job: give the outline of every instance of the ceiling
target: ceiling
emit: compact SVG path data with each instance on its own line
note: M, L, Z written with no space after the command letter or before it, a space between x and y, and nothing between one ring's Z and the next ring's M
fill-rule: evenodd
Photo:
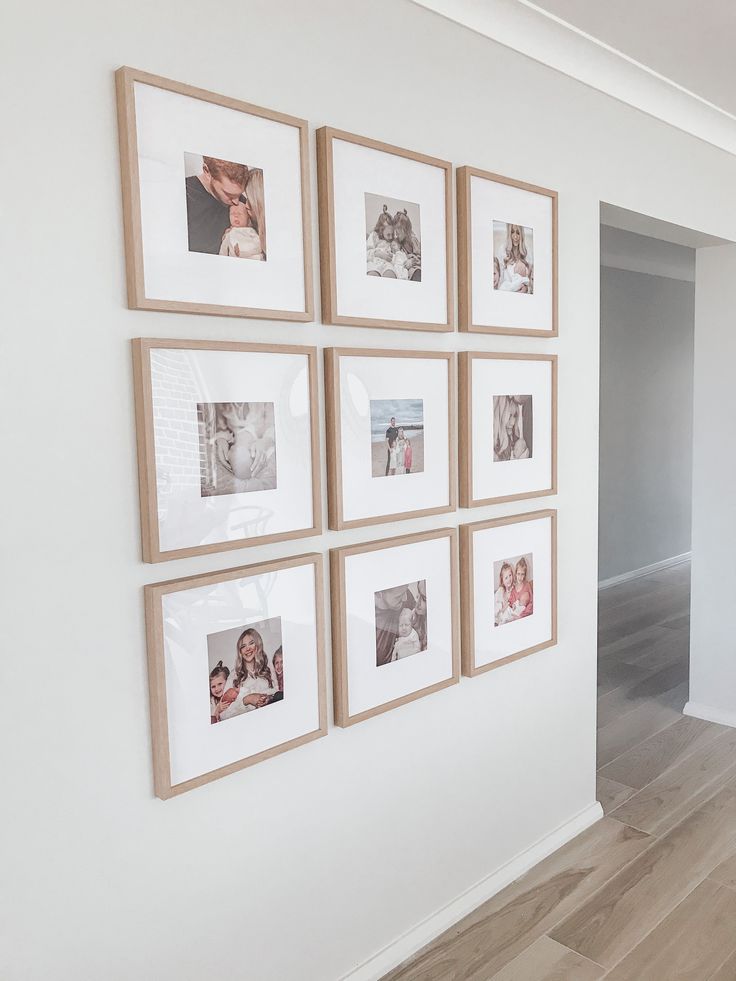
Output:
M703 99L736 116L736 0L712 0L708 3L689 0L556 0L520 0L524 5L547 12L653 70Z

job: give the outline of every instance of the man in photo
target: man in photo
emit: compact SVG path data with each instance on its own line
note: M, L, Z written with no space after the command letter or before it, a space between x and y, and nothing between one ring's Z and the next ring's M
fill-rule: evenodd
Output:
M398 430L395 417L391 417L389 426L386 431L387 460L386 463L385 475L389 475L391 469L392 457L392 449L395 455L395 448L398 437Z
M219 255L224 234L232 226L230 209L242 204L249 170L245 165L203 155L202 172L185 178L189 251Z

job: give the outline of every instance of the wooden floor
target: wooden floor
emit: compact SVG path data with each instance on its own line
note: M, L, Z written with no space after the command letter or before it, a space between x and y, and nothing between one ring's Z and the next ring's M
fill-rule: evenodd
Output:
M601 592L599 615L599 666L598 797L607 816L454 926L383 980L388 981L613 981L736 981L736 730L682 716L687 694L689 567L681 566Z

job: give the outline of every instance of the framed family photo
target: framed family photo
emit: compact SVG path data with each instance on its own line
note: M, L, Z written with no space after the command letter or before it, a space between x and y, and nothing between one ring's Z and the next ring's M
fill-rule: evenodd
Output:
M557 512L552 509L468 524L460 525L462 653L463 675L473 676L557 644L557 588L556 577L557 555Z
M155 790L157 796L166 799L327 734L324 646L322 557L314 553L271 562L144 586L145 593Z
M456 547L457 529L445 529L331 549L333 671L336 725L346 727L453 684L459 681L460 666L457 621L458 568Z
M555 494L557 481L557 355L501 354L482 352L460 352L459 359L460 500L463 507L473 507Z
M488 333L557 336L557 192L470 167L461 167L457 172L458 218L459 321L460 331Z
M452 284L452 222L450 187L451 163L324 126L317 133L322 310L324 322L332 324L442 331L454 331Z
M456 506L455 453L455 357L453 353L399 350L330 348L325 350L325 376L328 450L328 527L339 530L398 519L453 511Z
M136 339L133 344L143 560L151 562L320 534L322 530L318 432L316 348L297 346L276 346L230 342Z
M128 294L130 308L305 321L313 319L308 125L306 121L123 66L116 74L118 101Z

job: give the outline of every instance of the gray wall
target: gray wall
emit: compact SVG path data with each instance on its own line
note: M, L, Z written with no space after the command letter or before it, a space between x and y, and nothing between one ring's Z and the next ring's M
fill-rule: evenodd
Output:
M662 243L647 248L649 260L639 256L653 240L604 228L602 238L602 261L621 262L621 235L627 236L630 247L626 251L633 266L664 269L671 275L658 275L601 265L601 368L599 577L602 581L690 550L691 505L694 306L694 282L671 277L689 275L694 262L694 251Z

